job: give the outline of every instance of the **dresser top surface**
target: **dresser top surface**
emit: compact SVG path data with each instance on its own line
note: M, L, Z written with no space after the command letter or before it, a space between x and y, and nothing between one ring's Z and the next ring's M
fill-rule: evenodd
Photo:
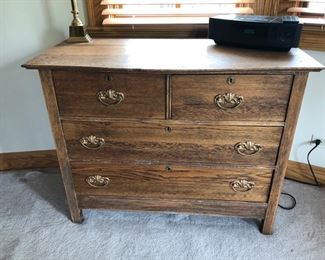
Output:
M325 68L324 66L303 51L297 48L293 48L288 52L279 52L259 50L254 50L221 46L217 46L212 40L206 39L93 39L92 43L82 43L74 44L62 43L52 48L47 50L38 56L25 63L23 67L31 69L51 68L52 69L89 69L141 71L170 72L175 72L179 73L186 72L220 72L225 71L229 72L252 71L282 71L286 70L293 71L319 71Z

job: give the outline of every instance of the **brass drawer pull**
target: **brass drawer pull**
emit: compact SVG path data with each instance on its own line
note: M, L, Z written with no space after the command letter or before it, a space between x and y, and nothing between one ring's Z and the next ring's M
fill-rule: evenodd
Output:
M220 94L214 97L214 103L220 108L224 110L229 109L234 109L240 106L242 103L244 99L242 96L236 94L230 93L226 93L224 94Z
M255 186L255 182L253 181L249 181L245 179L238 179L231 182L230 181L230 186L234 191L239 192L246 192L250 190Z
M255 154L261 150L262 148L263 147L259 144L254 143L250 141L245 141L247 142L241 142L237 143L234 147L237 152L242 155L251 155Z
M97 97L100 102L105 105L116 105L121 103L124 99L124 95L122 92L118 92L112 89L108 89L110 90L99 91L97 94Z
M110 184L110 179L108 177L104 177L99 175L91 175L93 176L88 176L85 180L89 186L90 185L92 187L99 188L108 186L109 182Z
M81 145L87 149L94 150L101 148L105 143L105 142L104 138L99 138L93 135L89 135L91 136L81 138L79 141Z

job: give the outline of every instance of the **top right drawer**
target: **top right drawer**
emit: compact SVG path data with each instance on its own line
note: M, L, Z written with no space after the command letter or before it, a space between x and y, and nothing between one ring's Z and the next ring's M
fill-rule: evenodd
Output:
M238 121L285 121L286 112L290 94L293 79L293 75L173 75L171 79L172 93L172 119L187 120L208 121L215 120Z

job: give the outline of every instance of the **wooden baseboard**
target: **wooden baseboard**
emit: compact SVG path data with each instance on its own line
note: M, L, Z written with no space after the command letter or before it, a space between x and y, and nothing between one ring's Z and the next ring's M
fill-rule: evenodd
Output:
M22 152L12 153L8 153L0 154L0 171L11 170L27 169L36 168L54 168L59 166L58 164L56 152L55 150L45 150L41 151ZM286 176L286 178L302 182L313 184L315 183L309 168L307 164L291 161L289 161ZM321 167L313 166L314 171L316 176L318 180L321 184L325 185L325 168Z
M59 166L58 163L56 152L55 150L42 150L40 151L20 152L6 153L0 154L0 171L11 170L29 169L34 168L54 168Z
M289 161L286 174L286 178L293 180L311 184L315 184L315 182L309 167L308 164L293 161ZM320 184L325 185L325 168L316 166L313 166L313 170L317 179Z

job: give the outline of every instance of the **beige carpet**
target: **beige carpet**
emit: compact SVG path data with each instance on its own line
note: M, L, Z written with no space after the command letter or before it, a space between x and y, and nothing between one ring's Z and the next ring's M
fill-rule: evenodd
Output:
M51 259L55 260L76 259L80 260L105 259L177 260L233 259L248 260L254 259L263 260L273 259L294 260L325 259L325 189L318 188L287 181L284 190L291 193L297 198L297 207L291 211L286 211L279 209L276 223L274 236L266 236L259 233L255 220L233 218L145 213L137 213L85 210L84 214L86 219L84 223L80 225L71 223L66 216L65 198L61 181L58 174L33 171L19 171L8 173L0 173L0 259L43 260Z

